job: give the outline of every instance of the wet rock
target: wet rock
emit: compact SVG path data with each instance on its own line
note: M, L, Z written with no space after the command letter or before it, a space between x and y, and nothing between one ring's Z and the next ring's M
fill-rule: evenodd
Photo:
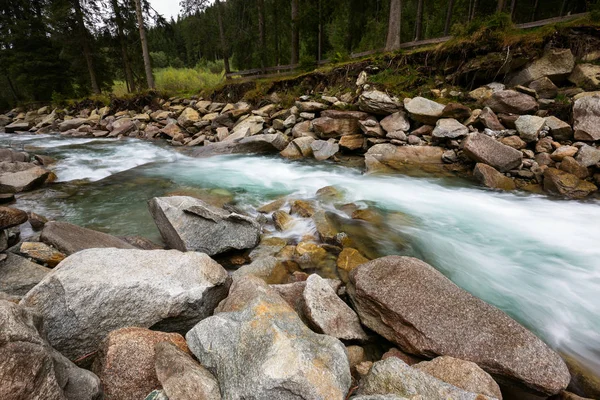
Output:
M71 359L77 359L96 351L100 343L110 331L131 326L143 327L172 332L184 332L212 313L217 304L227 295L230 279L223 268L205 254L158 250L91 249L82 251L69 257L62 262L60 268L54 270L24 297L20 304L37 309L44 318L44 329L48 334L48 340L56 349Z
M16 121L9 124L4 127L4 131L7 133L26 132L30 129L31 129L32 125L30 122L22 121Z
M47 265L50 269L56 267L60 262L66 258L66 255L41 242L23 242L20 247L19 252L26 257L30 258L41 264Z
M555 140L560 141L565 141L573 139L573 130L570 125L563 121L553 116L545 117L545 122L550 134Z
M475 363L458 359L452 357L442 356L429 361L424 361L413 366L415 368L428 374L442 381L469 392L482 394L482 395L502 400L502 394L498 385L489 374L484 371Z
M315 213L315 206L313 202L302 200L296 200L292 202L290 212L291 214L298 215L304 218L308 218L312 217Z
M110 332L103 341L95 358L92 370L101 380L104 391L104 400L135 400L142 399L153 390L161 388L155 369L155 345L164 342L171 343L184 350L188 349L184 339L180 334L158 332L136 327L129 327Z
M48 219L42 216L32 212L28 212L28 219L34 231L37 231L42 230L45 225L48 221Z
M380 124L383 130L389 133L397 131L401 131L406 132L410 130L410 122L407 117L405 112L401 111L390 115L381 120Z
M28 221L28 217L27 213L21 210L15 208L9 207L0 206L0 230L3 230L12 227L20 225Z
M398 112L402 110L402 106L398 99L390 97L389 95L380 91L375 90L371 91L364 91L359 97L358 104L361 111L378 115L389 115Z
M588 145L584 145L580 147L579 151L576 156L576 160L584 167L591 167L600 163L600 149Z
M359 266L369 261L369 260L360 253L357 249L345 247L339 255L337 260L337 264L338 272L343 281L346 282L348 281L348 274L353 270Z
M166 244L171 248L183 251L198 251L211 255L219 254L232 250L240 250L253 248L259 243L261 230L260 225L252 218L211 206L201 200L190 197L180 196L155 198L149 201L149 210Z
M565 78L572 72L575 65L575 59L570 49L552 49L546 51L542 57L535 60L510 80L509 85L513 86L518 85L524 85L541 78L547 77L553 80L560 80Z
M282 210L278 210L273 213L272 219L277 230L282 231L284 231L291 227L293 223L293 218L286 212Z
M429 146L403 146L399 147L389 144L378 144L370 148L365 156L365 160L367 168L367 172L373 172L390 170L402 170L407 167L414 166L423 166L426 170L428 166L438 169L443 165L442 156L445 150L441 147Z
M73 119L66 120L62 122L58 125L58 127L60 132L65 132L74 129L76 129L85 124L89 123L88 119L84 118L75 118Z
M196 147L193 153L194 157L202 157L220 154L268 154L277 153L285 149L288 145L287 137L280 133L275 133L271 134L258 134L251 136L238 139L234 141L230 140L231 136L227 137L224 141L211 144L200 147Z
M281 156L292 159L303 158L309 158L313 156L313 152L311 146L310 146L315 139L312 137L307 136L305 137L300 137L293 140L280 154Z
M15 296L23 296L41 281L42 281L51 270L37 264L33 263L23 257L10 253L6 253L6 259L0 262L0 292Z
M487 372L506 381L522 385L532 390L550 395L566 388L570 379L566 366L560 357L533 334L496 308L462 290L428 264L414 258L391 256L378 259L365 264L352 271L347 289L363 324L377 332L409 353L429 357L446 355L474 362Z
M314 333L304 325L294 310L271 288L257 278L243 277L234 281L228 298L218 306L214 315L198 323L186 336L189 347L203 365L217 377L222 397L227 399L258 398L271 398L296 400L305 399L341 400L345 398L351 384L350 369L344 346L335 338Z
M339 152L339 145L333 141L315 140L310 145L312 149L314 158L320 161L326 160L332 157Z
M594 95L596 96L584 97L576 100L573 107L574 131L575 140L592 141L600 140L600 95Z
M161 341L155 345L156 361L155 363L156 375L165 393L170 399L177 400L220 400L221 397L218 383L214 376L197 362L187 353L173 344L166 341Z
M522 161L523 157L521 152L511 147L505 145L495 140L484 134L478 133L472 133L464 142L464 146L463 150L466 155L474 161L489 165L501 172L506 172L512 169L519 167Z
M442 381L424 372L409 366L398 358L391 357L391 358L374 363L368 375L361 380L358 391L358 395L385 395L392 394L413 399L442 400L492 400L492 398L463 390Z
M458 121L454 119L448 119L444 118L437 121L435 129L433 131L433 137L441 139L453 139L465 137L469 134L469 129Z
M477 163L473 173L475 178L482 184L489 188L510 191L516 189L516 185L512 179L499 172L491 166L481 163Z
M520 138L529 143L537 141L539 137L540 131L544 128L545 124L545 119L540 117L528 115L523 115L518 118L515 123L516 128L519 133Z
M600 65L588 64L577 64L573 70L572 74L569 77L569 81L573 83L578 87L580 87L588 91L598 90L600 87Z
M41 241L57 249L64 254L69 255L85 249L98 248L109 248L132 249L135 247L128 243L114 236L84 228L71 224L63 222L53 222L46 223L40 237Z
M554 99L558 94L558 89L556 85L547 77L543 77L533 81L529 84L529 88L535 90L538 95L540 99Z
M11 173L4 173L0 175L0 193L17 193L31 190L41 186L46 182L50 175L50 171L40 167L35 167L20 171Z
M41 316L33 310L10 302L0 300L0 383L0 398L10 400L43 399L96 400L102 397L102 391L99 379L90 372L79 368L51 347L44 336Z
M406 102L405 107L413 120L429 125L434 125L441 118L445 108L445 106L436 102L427 99L422 97L416 97Z
M250 275L260 278L269 284L281 284L286 280L289 274L283 263L277 257L267 257L254 260L251 264L243 266L234 272L232 276L236 277Z
M352 309L338 297L327 281L314 273L308 279L303 293L304 305L304 314L310 322L310 324L316 332L325 334L343 340L367 340L368 337L362 328L358 317Z
M339 138L345 135L355 135L360 133L359 119L350 118L340 118L322 117L314 120L312 124L313 129L321 139Z
M533 97L513 90L505 90L494 93L485 103L485 105L491 108L496 113L515 114L520 115L534 113L538 110L538 103Z
M145 250L159 250L164 249L164 246L157 244L146 238L139 236L127 236L119 238L126 242L138 249Z
M576 199L582 199L597 191L598 189L594 184L580 179L575 175L553 168L547 168L544 172L543 186L545 191L550 193L564 196Z

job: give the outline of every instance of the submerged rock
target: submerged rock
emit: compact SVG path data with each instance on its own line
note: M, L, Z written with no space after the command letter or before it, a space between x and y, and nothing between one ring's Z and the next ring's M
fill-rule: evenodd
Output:
M445 355L473 362L495 377L524 386L532 390L548 395L555 394L567 387L570 376L564 361L536 336L501 311L464 291L454 284L431 266L417 259L406 257L391 256L378 259L362 265L351 272L348 292L363 323L409 353L426 357Z
M154 198L149 201L149 210L166 244L171 248L183 251L198 251L211 255L219 254L232 250L240 250L253 248L257 246L260 240L261 227L253 218L230 212L210 205L196 198L181 196Z
M71 359L77 359L96 351L100 343L110 331L124 327L135 326L175 332L185 332L200 320L210 315L218 303L227 295L230 279L223 268L205 254L158 250L91 249L82 251L69 257L22 299L21 304L37 309L44 318L44 328L52 345Z

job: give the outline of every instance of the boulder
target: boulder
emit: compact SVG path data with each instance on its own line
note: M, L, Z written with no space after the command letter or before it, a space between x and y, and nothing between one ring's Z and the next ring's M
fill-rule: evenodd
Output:
M3 162L15 163L16 162L28 163L30 160L30 155L25 152L19 152L12 149L6 148L0 148L0 161ZM30 167L27 168L31 168L35 165L33 164L26 164ZM24 168L18 170L28 169Z
M315 138L318 136L314 133L313 128L313 122L315 121L305 121L295 125L292 130L292 135L294 138L307 137L311 137Z
M573 139L573 130L569 124L553 116L545 117L545 122L550 134L555 140L560 141L565 141Z
M149 210L166 244L171 248L183 251L198 251L211 255L219 254L232 250L240 250L254 248L260 242L261 227L254 219L216 207L210 205L196 198L181 196L154 198L149 201Z
M365 137L361 134L356 135L346 135L341 137L339 141L339 146L344 149L352 151L364 149L365 145Z
M560 164L560 170L564 171L573 175L580 179L585 179L590 176L588 168L587 168L582 165L572 157L568 156L563 158Z
M117 237L64 222L53 222L46 223L39 239L48 245L52 246L68 256L82 250L94 248L107 248L134 249L135 247Z
M22 242L18 251L23 255L32 259L41 264L44 264L51 268L56 267L60 262L66 258L66 255L47 245L41 242Z
M167 341L161 341L155 345L155 365L156 375L166 395L173 400L221 400L219 385L215 377L206 369L197 362L185 351L173 344Z
M313 120L312 125L314 130L320 139L338 138L345 135L354 135L360 133L359 119L346 118L346 119L326 117L321 117Z
M570 49L552 49L545 52L543 56L537 59L531 63L525 68L510 79L509 86L525 85L535 80L546 77L556 81L566 78L573 70L575 66L575 59Z
M108 136L109 137L119 137L127 135L131 132L136 128L136 124L132 120L128 118L123 118L123 119L116 121L120 124L113 123L113 128ZM179 138L172 137L174 140L178 140ZM184 137L181 134L180 138Z
M2 230L23 224L28 221L28 216L26 212L15 208L10 207L0 206L0 230Z
M217 377L222 397L226 399L243 399L248 398L290 400L312 399L343 400L351 386L350 368L345 348L339 340L329 336L317 334L306 327L292 308L272 289L260 279L248 276L235 279L228 297L215 311L215 315L200 322L186 335L188 345L201 364Z
M587 167L591 167L596 165L600 163L600 149L588 145L584 145L580 147L580 148L575 158L582 166Z
M597 191L598 189L594 184L580 179L575 175L553 168L547 168L544 172L543 186L545 191L552 194L560 195L576 199L582 199Z
M89 124L89 120L85 118L75 118L73 119L66 120L62 122L58 125L58 127L60 132L65 132L74 129L76 129L85 124Z
M429 125L434 125L442 116L445 106L431 100L421 97L416 97L405 102L405 107L413 120Z
M444 108L442 115L443 118L453 118L459 120L465 120L469 118L472 114L472 110L468 107L462 104L458 103L448 103Z
M587 91L592 91L600 89L600 65L588 64L577 64L573 70L572 74L569 77L569 81L576 85L578 87L582 88Z
M260 278L269 284L280 284L287 280L289 274L284 264L278 258L271 256L255 259L251 264L245 265L236 270L232 275L234 277L247 275L251 275Z
M167 136L171 139L175 141L178 141L183 142L184 136L182 129L175 123L173 122L169 122L165 127L160 130L160 134L161 133Z
M398 131L407 132L410 130L410 123L405 112L401 111L395 113L388 116L381 120L380 124L382 129L389 133Z
M42 316L30 308L23 307L11 302L0 300L0 383L0 398L7 400L51 399L62 400L96 400L102 398L102 391L99 379L92 373L78 367L51 347L45 338L42 326Z
M177 120L177 122L180 126L184 128L188 128L192 126L200 120L200 115L194 108L188 107L181 113Z
M516 189L516 185L512 179L499 172L491 166L481 163L477 163L473 172L474 177L482 184L488 188L504 190L510 191Z
M304 314L309 321L311 326L316 332L325 334L343 340L367 340L368 336L361 327L359 319L355 312L345 303L341 300L326 280L313 273L308 279L303 293L304 307Z
M152 331L144 328L129 327L111 331L102 342L97 353L91 370L100 378L104 391L104 400L135 400L144 399L147 394L156 389L160 389L161 385L155 369L155 345L162 343L171 343L184 350L188 350L185 340L182 336L176 333L167 333Z
M498 385L489 374L484 371L475 363L446 356L442 356L429 361L420 362L413 367L430 375L442 381L469 392L476 393L500 400L502 400L502 394Z
M339 145L332 140L327 141L321 140L316 140L311 143L311 147L313 152L314 158L320 161L326 160L332 157L339 152Z
M489 165L501 172L506 172L520 166L524 155L519 151L511 147L505 145L484 134L478 133L471 133L464 142L464 146L463 150L466 155L474 161Z
M391 357L384 360L374 363L370 371L361 381L357 393L360 395L387 395L391 394L399 396L404 396L410 399L445 400L491 400L494 398L469 392L442 381L426 373L411 367L398 358Z
M40 265L31 262L25 258L12 253L6 253L6 259L0 262L0 292L15 296L23 296L41 281L42 281L51 270Z
M252 136L259 133L263 130L265 121L263 117L254 115L239 121L233 128L231 134L223 141L234 141L247 136Z
M4 127L4 131L7 133L26 132L30 129L31 129L32 125L30 122L22 121L16 121L9 124Z
M499 120L496 114L488 107L485 107L477 117L476 120L478 122L486 128L490 129L494 131L500 131L506 129Z
M50 175L50 171L37 166L35 167L26 169L21 171L10 173L4 173L0 175L0 193L17 193L31 190L41 186L44 184Z
M143 327L172 332L185 332L201 320L212 314L215 307L227 294L230 278L222 267L203 253L156 250L91 249L79 252L67 258L41 282L24 297L20 304L37 309L44 318L44 329L52 346L71 359L77 359L96 351L101 341L113 330L131 326Z
M535 113L538 109L539 106L534 97L512 90L504 90L494 93L485 103L485 105L491 108L495 113L512 114L517 114L519 115Z
M465 126L455 119L447 118L437 120L436 126L432 133L433 137L440 139L455 139L464 137L469 134L469 129Z
M402 110L402 105L397 98L391 97L386 93L376 90L363 92L359 97L358 102L359 107L362 111L378 115L389 115Z
M527 143L524 141L518 136L514 135L515 136L508 136L501 139L500 140L501 143L508 146L518 150L524 149L527 147Z
M329 106L325 104L314 101L299 101L301 102L296 102L295 105L301 113L305 113L303 112L310 113L319 112L327 109Z
M537 95L542 99L554 99L558 94L558 89L556 85L547 77L543 77L538 79L531 82L528 87L536 91Z
M574 136L576 140L591 141L595 141L600 140L600 94L581 98L575 101L573 108L574 130Z
M569 372L563 360L536 336L501 311L461 289L429 265L415 258L394 256L389 256L363 264L350 273L350 282L347 289L363 324L397 345L406 352L430 358L445 355L473 362L496 378L524 386L530 390L549 395L555 394L566 388L570 380Z
M223 141L216 143L196 148L193 153L194 156L199 157L209 156L219 154L268 154L277 153L285 149L288 145L287 138L282 134L278 132L273 134L259 134L243 138L233 141L229 141L230 136Z
M558 162L562 161L565 157L573 157L577 154L579 150L577 147L573 146L562 146L558 148L551 154L552 161Z
M398 147L391 144L377 144L369 149L365 156L365 161L367 168L367 172L387 171L392 170L402 170L408 167L420 166L427 171L429 166L433 170L437 170L443 166L442 156L444 152L444 148L432 146L404 146Z
M527 115L522 115L515 121L516 128L519 133L520 138L529 143L537 141L539 137L539 134L545 125L545 119L537 116Z

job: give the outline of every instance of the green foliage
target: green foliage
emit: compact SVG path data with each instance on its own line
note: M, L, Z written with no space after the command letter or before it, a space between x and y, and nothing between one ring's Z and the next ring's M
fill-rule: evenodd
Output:
M155 70L155 83L158 90L173 94L180 93L197 93L204 89L218 85L223 79L223 74L217 74L213 73L209 70L202 69L178 68L169 67Z
M596 22L600 22L600 2L596 2L596 3L591 5L590 8L590 17L591 21Z
M452 35L458 38L461 38L477 36L484 36L501 32L506 32L513 29L514 27L510 14L505 13L496 13L492 15L484 18L477 18L465 24L455 24L452 29Z

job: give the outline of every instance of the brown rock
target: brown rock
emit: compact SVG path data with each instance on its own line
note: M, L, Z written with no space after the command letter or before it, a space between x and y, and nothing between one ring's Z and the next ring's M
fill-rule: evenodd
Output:
M499 172L492 167L485 164L477 163L473 173L475 178L482 184L490 188L504 190L508 191L515 190L516 186L513 180Z
M348 282L348 276L347 274L359 266L369 261L368 259L361 254L358 250L351 248L345 247L339 255L337 261L337 267L341 277L343 281Z
M365 138L361 133L356 135L345 135L340 138L339 144L341 148L346 149L351 151L360 150L364 148L365 144Z
M501 143L513 148L519 150L523 149L527 147L527 143L520 138L519 136L514 135L512 136L508 136L501 139L500 140Z
M66 258L66 255L41 242L23 242L20 247L20 253L42 264L46 264L48 267L53 268L57 266L60 262Z
M571 140L573 137L573 130L569 124L553 116L545 118L546 125L549 129L550 134L555 140L562 141Z
M389 133L391 132L400 131L407 132L410 128L410 123L405 112L401 111L390 115L381 120L380 124L383 129L384 130Z
M551 154L551 157L554 161L559 162L566 157L574 157L577 153L579 149L577 147L571 146L562 146L558 148Z
M291 205L291 214L299 215L304 218L309 218L313 216L315 212L314 204L311 202L303 200L294 200Z
M48 219L42 216L32 212L29 212L28 215L29 221L33 229L33 230L38 231L42 229L48 221Z
M360 129L359 120L355 119L345 119L325 117L321 117L312 121L312 125L314 130L321 139L338 138L347 135L356 135L360 133Z
M485 107L479 115L477 119L483 126L494 131L500 131L506 129L500 122L496 115L489 107Z
M272 218L275 225L276 229L280 231L284 231L290 228L293 223L293 220L291 216L286 212L282 210L279 210L274 212Z
M144 399L147 394L156 389L160 389L161 385L157 377L155 367L155 346L160 342L168 342L172 343L182 350L189 352L185 340L181 335L174 333L164 333L141 328L123 328L112 332L106 337L101 345L91 370L98 375L104 388L104 399L133 400Z
M553 168L549 168L544 171L544 178L543 182L544 190L549 193L566 196L567 197L577 199L582 199L597 191L598 189L594 184L580 179L575 175Z
M554 99L558 94L558 89L556 85L547 77L543 77L534 81L529 84L529 88L535 90L538 95L540 99Z
M501 172L506 172L512 169L519 167L522 161L523 156L521 152L515 149L505 145L484 134L478 133L472 133L464 142L464 153L474 161L490 165Z
M20 225L28 221L28 217L27 213L21 210L15 208L9 207L0 206L0 230L3 230L12 227Z
M584 179L589 177L589 169L582 165L572 157L568 156L563 158L560 164L559 169L566 172L576 176L580 179Z
M450 103L445 106L442 112L442 118L453 118L458 120L463 121L470 117L471 113L472 112L470 108L466 106L459 103Z
M536 143L535 148L536 152L539 153L550 153L554 150L552 145L553 141L551 137L546 137L541 139Z
M484 103L496 113L516 114L520 115L534 113L538 110L538 104L534 97L512 90L502 90L495 93Z
M48 222L45 226L39 239L43 242L54 247L63 253L69 255L85 249L98 248L134 249L135 247L128 243L116 237L103 233L84 228L71 224L63 222Z
M386 171L390 169L395 170L402 170L411 166L421 166L424 170L429 166L434 167L431 169L438 170L443 166L442 156L444 152L444 148L433 146L403 146L399 147L389 144L379 144L370 148L365 157L365 160L368 172Z

